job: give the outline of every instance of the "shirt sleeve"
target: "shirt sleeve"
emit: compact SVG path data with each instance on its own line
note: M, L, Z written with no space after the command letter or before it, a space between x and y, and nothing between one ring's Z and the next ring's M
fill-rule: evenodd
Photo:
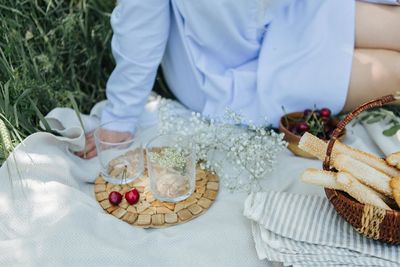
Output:
M400 5L400 0L361 0L361 1L373 3L380 4L396 5Z
M156 72L164 52L169 33L170 11L169 0L120 0L111 15L111 24L113 31L112 44L111 42L113 56L116 62L116 66L108 80L106 89L107 103L102 113L101 123L106 123L115 120L123 120L127 122L121 125L121 130L128 130L133 128L137 122L143 110L146 101L154 83Z

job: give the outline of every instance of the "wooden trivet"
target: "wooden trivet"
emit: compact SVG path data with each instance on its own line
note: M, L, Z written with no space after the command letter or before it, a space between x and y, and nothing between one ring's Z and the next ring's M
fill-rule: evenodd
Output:
M161 228L174 225L181 224L197 217L204 213L213 203L217 196L219 188L219 180L218 176L209 172L202 170L197 165L196 176L196 187L194 193L185 200L176 203L157 201L150 191L149 184L149 180L146 174L142 177L132 182L125 185L117 185L106 182L100 175L95 181L94 190L97 200L104 210L110 214L132 225L144 228ZM108 200L108 196L111 191L117 191L123 194L135 187L140 193L140 199L138 203L134 205L129 205L124 197L121 203L117 206L112 205Z

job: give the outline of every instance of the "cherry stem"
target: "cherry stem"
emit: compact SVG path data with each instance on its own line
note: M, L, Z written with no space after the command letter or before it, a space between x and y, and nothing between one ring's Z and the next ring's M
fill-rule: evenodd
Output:
M122 175L122 179L125 183L127 179L127 172L128 166L126 165L124 165L124 169Z

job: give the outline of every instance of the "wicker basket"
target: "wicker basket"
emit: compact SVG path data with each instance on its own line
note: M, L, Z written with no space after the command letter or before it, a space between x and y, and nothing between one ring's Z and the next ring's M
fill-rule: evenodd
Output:
M391 211L381 209L374 206L362 204L352 198L347 194L341 191L324 188L326 195L335 208L338 213L360 233L370 238L392 244L400 244L400 211L391 210ZM384 106L382 105L396 101L398 99L393 95L389 95L369 102L362 105L346 116L338 125L334 132L333 132L331 140L329 141L325 159L323 165L324 170L330 170L330 163L333 146L339 135L348 123L351 121L362 112L371 108Z

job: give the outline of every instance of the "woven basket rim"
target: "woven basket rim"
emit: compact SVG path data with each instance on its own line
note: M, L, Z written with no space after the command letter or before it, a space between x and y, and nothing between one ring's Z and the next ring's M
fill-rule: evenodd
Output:
M353 205L358 209L364 209L365 204L363 204L354 199L350 198L345 192L338 190L326 188L323 189L325 189L325 193L330 203L333 197L337 197L340 201L345 201L352 204ZM400 210L385 210L386 212L386 216L396 216L394 217L400 216Z

